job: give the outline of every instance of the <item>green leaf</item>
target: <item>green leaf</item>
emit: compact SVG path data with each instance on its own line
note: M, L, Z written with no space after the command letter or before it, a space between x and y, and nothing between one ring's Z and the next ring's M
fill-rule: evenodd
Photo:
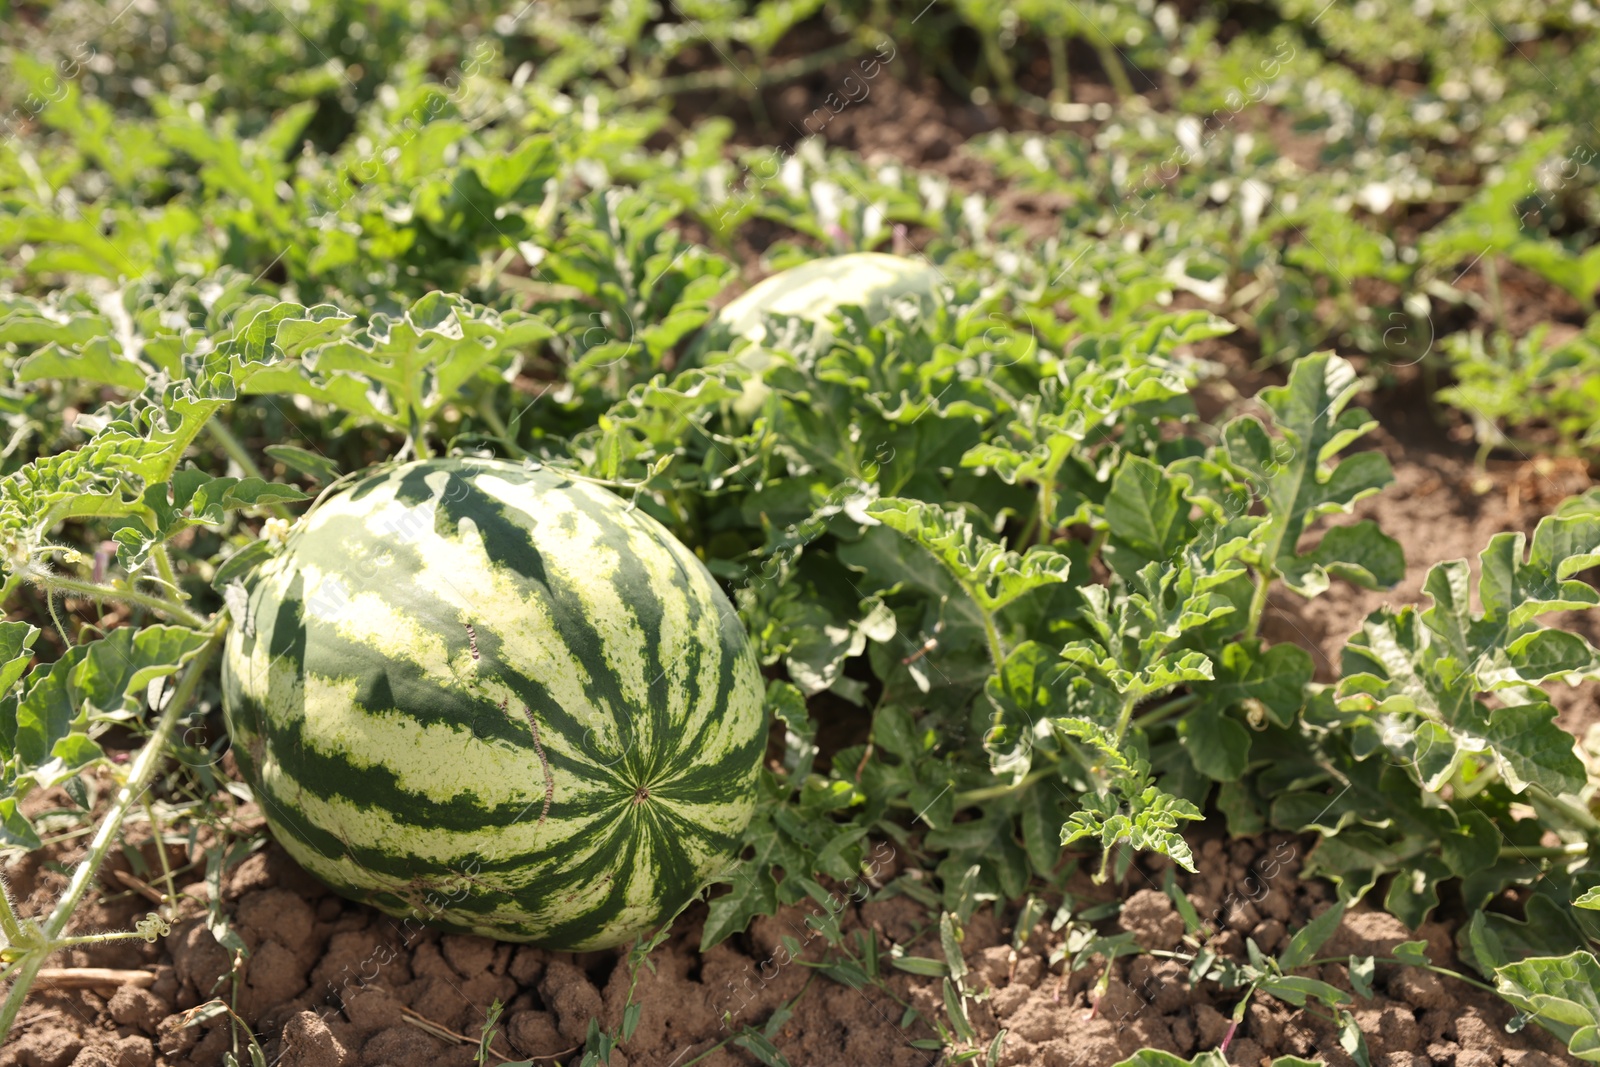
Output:
M1279 966L1285 971L1293 971L1305 965L1315 957L1316 952L1333 934L1338 927L1345 910L1345 903L1341 901L1322 912L1294 934L1278 958Z
M925 977L947 977L949 973L948 966L944 961L923 957L901 956L891 958L889 963L897 969Z
M1182 494L1189 481L1181 476L1169 476L1163 468L1145 458L1126 454L1112 480L1112 485L1103 505L1102 513L1113 540L1131 546L1145 557L1141 562L1168 558L1193 537L1193 529L1188 519L1189 505Z
M1564 792L1577 793L1587 780L1587 773L1575 750L1576 739L1556 724L1557 710L1547 703L1493 709L1490 715L1485 736L1493 746L1501 769L1512 789L1520 792L1530 783L1537 783L1556 795Z
M330 483L336 480L340 473L336 464L325 455L289 445L273 444L265 447L264 451L270 457L282 463L291 470L301 473L323 483Z
M1354 1017L1349 1011L1341 1009L1338 1013L1339 1026L1338 1037L1340 1045L1359 1067L1371 1067L1370 1057L1365 1037Z
M1546 239L1541 241L1526 240L1514 245L1509 254L1513 261L1536 271L1547 279L1566 290L1582 304L1593 300L1596 289L1600 287L1600 249L1592 248L1576 253L1569 251L1558 242Z
M749 1053L767 1067L791 1067L789 1062L767 1036L747 1025L733 1039L731 1043Z
M1574 906L1591 910L1600 910L1600 887L1594 887L1585 891L1573 901Z
M1435 856L1422 856L1412 861L1412 865L1397 871L1390 884L1385 900L1385 908L1402 921L1411 930L1417 929L1439 902L1437 885L1453 875L1448 864Z
M307 350L300 360L259 371L244 386L244 392L255 394L288 393L302 395L403 432L429 421L482 371L494 365L507 365L518 349L552 336L553 331L543 320L516 312L500 313L457 296L436 291L422 296L398 317L375 313L365 328L343 339L310 343L348 321L330 317L295 328L288 342ZM265 325L257 332L253 323L242 342L253 351L257 343L266 351Z
M958 981L968 973L960 948L961 932L955 916L949 912L942 912L939 922L940 943L948 969L948 976Z
M1579 513L1541 520L1525 560L1521 534L1497 534L1481 554L1480 615L1472 611L1468 568L1464 560L1441 563L1431 568L1423 587L1433 604L1419 614L1411 609L1374 612L1346 647L1338 703L1342 710L1364 716L1396 761L1408 765L1425 789L1440 790L1455 777L1475 778L1491 763L1515 793L1534 783L1556 793L1578 790L1586 778L1571 737L1554 724L1554 711L1531 686L1551 678L1594 676L1600 657L1579 635L1542 629L1534 619L1545 611L1586 606L1600 597L1592 588L1570 576L1600 559L1600 516ZM1497 689L1524 702L1490 709L1478 696Z
M1496 864L1505 839L1499 827L1487 814L1475 808L1467 811L1455 810L1456 826L1447 829L1440 825L1439 844L1440 856L1453 874L1464 877L1477 872L1485 872Z
M52 381L80 381L97 383L130 392L137 392L146 387L151 369L124 357L109 337L97 337L87 340L74 350L67 350L55 344L48 345L17 364L16 377L17 382Z
M776 720L784 724L785 734L783 763L791 782L804 783L809 776L818 748L815 742L816 726L811 720L804 696L799 689L788 683L776 680L768 684L767 704Z
M946 1012L958 1037L964 1042L973 1042L976 1038L976 1034L968 1018L964 1001L953 982L948 978L943 981L943 998Z
M0 845L31 851L42 848L43 844L29 821L20 811L20 798L13 796L0 798Z
M1060 795L1054 790L1046 788L1033 788L1025 791L1021 799L1022 810L1021 814L1024 848L1034 874L1041 878L1050 878L1061 859L1060 829L1064 821Z
M1580 610L1600 603L1600 595L1590 586L1571 577L1600 562L1600 516L1579 515L1568 517L1544 517L1537 526L1526 562L1523 558L1524 539L1521 534L1498 534L1481 555L1482 573L1479 590L1484 610L1484 620L1499 627L1485 636L1499 637L1503 633L1518 632L1540 614L1560 610Z
M1004 784L1017 785L1029 770L1036 726L1059 707L1063 679L1069 668L1056 653L1035 642L1027 641L1014 648L994 675L986 682L985 693L994 711L990 726L984 737L984 748L988 752L991 772Z
M1569 1044L1569 1049L1575 1056L1588 1062L1600 1062L1600 964L1592 953L1580 950L1561 957L1533 957L1494 968L1497 992L1520 1010L1531 1015L1541 1025Z
M1373 983L1376 971L1376 964L1373 956L1358 957L1354 955L1349 957L1348 970L1349 980L1356 995L1364 999L1370 999L1374 996Z
M0 693L10 692L32 660L32 647L40 632L36 626L23 622L0 622Z
M1099 682L1127 699L1135 701L1167 691L1176 685L1212 680L1213 666L1206 654L1179 645L1188 634L1236 612L1236 606L1215 589L1243 571L1238 563L1219 564L1191 550L1178 562L1152 562L1141 568L1127 585L1115 590L1096 584L1078 589L1085 606L1081 617L1094 639L1073 641L1062 649L1063 657L1094 673Z
M229 556L218 565L212 581L212 588L220 592L235 580L243 581L257 567L276 553L272 543L264 539L259 539L248 543Z
M1227 643L1215 659L1216 677L1211 684L1201 687L1200 693L1207 702L1219 708L1260 706L1276 725L1287 727L1292 723L1305 702L1305 690L1314 677L1314 665L1308 652L1296 645L1281 642L1262 651L1260 641Z
M985 1067L999 1067L1000 1059L1006 1037L1008 1033L1007 1029L1001 1028L996 1034L987 1049L985 1060Z
M729 874L732 885L728 893L712 898L708 905L708 914L702 936L702 950L706 949L747 928L754 917L775 913L778 907L776 887L768 877L758 869L736 869Z
M1412 966L1425 967L1430 965L1431 961L1426 952L1428 942L1424 940L1402 942L1391 951L1394 958Z
M1155 851L1168 856L1187 870L1194 871L1191 849L1178 831L1181 822L1202 819L1202 814L1194 804L1165 793L1152 784L1149 761L1137 755L1131 761L1105 727L1084 719L1063 718L1054 720L1057 730L1098 750L1105 765L1105 786L1099 791L1082 796L1079 810L1071 814L1061 832L1062 846L1084 838L1098 839L1104 853L1097 883L1106 878L1106 864L1115 845L1125 842L1136 850Z
M1331 462L1339 451L1377 425L1361 411L1344 409L1360 387L1355 371L1346 360L1328 353L1317 353L1296 361L1286 386L1263 389L1258 397L1272 414L1283 439L1274 443L1258 420L1246 415L1229 423L1222 429L1227 460L1252 484L1265 506L1269 521L1252 534L1261 563L1274 569L1291 589L1309 597L1326 590L1330 573L1367 585L1393 584L1402 572L1399 546L1367 522L1330 529L1317 549L1302 555L1297 546L1311 521L1322 515L1347 511L1355 502L1393 481L1389 465L1380 452L1360 452L1338 463Z
M542 200L544 183L559 171L559 154L551 137L538 136L527 139L513 152L469 159L464 166L475 175L485 191L497 202L518 199L526 203Z
M1192 1059L1186 1059L1171 1053L1152 1048L1147 1048L1137 1052L1132 1056L1117 1063L1113 1067L1228 1067L1228 1062L1223 1054L1215 1050L1209 1050L1199 1053Z
M784 649L784 664L793 682L808 696L827 690L841 680L846 661L863 653L869 640L886 642L898 634L895 617L879 598L873 596L854 605L854 610L828 602L796 585L782 592L769 608L771 618L766 635L768 647Z
M1217 809L1224 815L1229 834L1236 836L1247 836L1263 833L1266 829L1266 822L1249 787L1241 781L1223 781L1217 791L1216 802Z
M1326 982L1298 975L1266 975L1258 979L1257 988L1291 1004L1304 1006L1308 999L1316 999L1330 1006L1334 1006L1351 1001L1350 995Z
M1374 521L1364 520L1352 524L1336 526L1328 530L1315 549L1303 555L1301 559L1351 583L1368 589L1389 588L1397 584L1404 576L1405 565L1403 551L1399 543L1381 532Z
M1234 781L1242 776L1248 764L1251 740L1249 731L1242 725L1214 707L1204 706L1191 711L1180 720L1177 727L1179 739L1196 769L1216 781Z
M71 731L78 716L74 690L69 681L72 672L88 654L89 646L76 646L54 663L37 669L28 676L26 694L17 706L15 714L15 750L26 768L44 768L54 746Z
M173 625L151 625L136 631L129 627L121 627L84 647L87 653L71 674L71 696L79 710L93 716L119 717L136 706L150 682L177 672L191 655L206 644L206 635L200 631Z
M1021 555L977 534L961 508L952 512L920 500L885 497L875 501L866 509L867 514L919 544L941 563L982 610L992 615L1030 591L1068 580L1069 558L1045 546L1034 546Z

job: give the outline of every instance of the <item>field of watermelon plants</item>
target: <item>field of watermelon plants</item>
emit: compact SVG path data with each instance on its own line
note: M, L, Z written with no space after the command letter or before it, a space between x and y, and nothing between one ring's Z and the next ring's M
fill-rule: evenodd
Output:
M0 3L0 678L0 1067L334 1067L876 1065L1522 1067L1600 1061L1600 169L1600 11L1588 0L640 0Z

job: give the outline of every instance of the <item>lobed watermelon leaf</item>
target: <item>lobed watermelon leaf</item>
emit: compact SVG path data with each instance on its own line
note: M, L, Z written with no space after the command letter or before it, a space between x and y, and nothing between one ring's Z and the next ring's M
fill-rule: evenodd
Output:
M1575 1057L1586 1062L1600 1062L1600 964L1591 952L1580 950L1559 957L1532 957L1497 967L1494 971L1497 992L1568 1044L1568 1049Z

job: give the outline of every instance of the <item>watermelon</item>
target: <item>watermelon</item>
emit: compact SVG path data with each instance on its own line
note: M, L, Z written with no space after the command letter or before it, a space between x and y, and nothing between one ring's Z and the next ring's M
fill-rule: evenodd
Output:
M741 338L753 343L732 356L712 356L705 361L713 364L731 360L751 373L743 380L742 395L732 403L734 413L749 419L761 408L769 391L763 379L772 359L760 346L766 337L765 314L795 315L816 325L823 345L831 335L827 317L844 306L861 306L874 323L886 317L894 300L909 297L925 302L943 277L930 263L879 253L855 253L813 260L765 278L721 310L696 347L696 354L727 348Z
M844 306L862 306L874 321L885 316L892 301L903 296L926 297L941 279L938 269L926 262L880 253L867 252L815 259L768 277L725 306L716 317L716 326L736 337L744 337L759 343L765 336L764 315L769 313L796 316L823 326L830 314Z
M223 676L224 709L238 763L279 842L302 866L348 897L448 929L573 951L618 945L659 924L726 868L753 813L765 732L763 685L754 651L731 605L699 559L653 519L604 490L556 471L491 460L449 457L379 470L317 504L257 574L227 639Z

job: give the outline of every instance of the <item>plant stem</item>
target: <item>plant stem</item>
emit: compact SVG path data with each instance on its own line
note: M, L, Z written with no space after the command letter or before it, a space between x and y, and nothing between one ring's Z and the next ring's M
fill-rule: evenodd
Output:
M157 543L152 547L151 556L156 562L158 573L162 582L170 589L175 591L179 589L175 572L168 552L164 543Z
M1267 602L1272 578L1272 568L1257 568L1257 585L1251 603L1247 623L1246 638L1253 638L1257 636ZM1278 544L1274 543L1272 547L1275 556Z
M1114 45L1101 31L1093 44L1103 68L1115 91L1119 101L1125 101L1136 95L1125 67Z
M210 639L193 655L183 677L159 715L156 727L132 764L129 775L100 826L88 850L74 872L68 888L41 927L47 947L55 945L96 876L119 833L129 808L144 792L164 756L176 724L193 699L226 631L226 615L219 615L210 625L214 627ZM53 947L31 955L23 964L0 1010L0 1043L4 1043L37 974Z
M86 935L65 937L57 939L52 942L52 951L73 946L89 944L97 944L121 940L145 940L145 935L137 931L116 931Z
M35 580L50 592L60 592L101 599L120 600L166 614L185 625L198 629L206 626L208 620L179 604L164 598L129 590L118 589L51 574L40 574L35 576Z
M1065 104L1070 102L1071 92L1066 41L1064 35L1057 33L1052 33L1047 36L1047 48L1051 63L1052 83L1051 99L1053 103Z
M492 396L484 398L477 409L477 414L484 420L506 448L517 458L522 458L527 454L509 435L507 427L493 407Z
M147 818L150 823L152 835L160 864L167 893L166 907L172 916L176 917L178 897L173 874L165 845L163 828L155 812L154 805L146 795L142 802Z
M1032 770L1014 785L1000 785L978 788L958 793L953 800L957 809L978 802L998 798L1022 789L1054 772L1056 768L1052 765Z
M1492 317L1498 329L1503 333L1508 333L1496 255L1489 255L1483 259L1486 285L1488 292Z
M235 435L221 422L214 419L207 423L207 430L229 458L238 465L246 477L262 478L262 472L252 457Z
M416 431L410 435L413 447L414 459L423 460L431 459L433 454L425 439L425 434L419 426Z
M661 99L681 93L714 90L733 90L744 84L732 69L719 69L695 72L663 79L647 79L643 84L632 86L619 94L619 102L625 105L647 99ZM854 42L848 42L812 55L767 65L765 71L756 77L760 85L767 86L805 76L840 60L852 58L862 53L862 46Z
M1587 809L1566 801L1554 795L1538 784L1530 784L1528 791L1531 797L1547 807L1555 810L1570 821L1584 828L1590 836L1600 835L1600 821Z
M1000 670L1005 658L1005 651L999 635L998 628L992 615L980 606L979 610L982 617L990 652L996 671Z
M1574 858L1587 855L1590 847L1585 841L1561 846L1525 846L1507 845L1500 848L1498 855L1501 859L1523 858L1527 859L1546 858Z
M1124 699L1118 718L1113 741L1119 748L1132 719L1132 714L1138 698L1131 695Z
M1405 966L1415 966L1445 976L1450 977L1491 993L1496 992L1495 988L1452 969L1430 964L1423 965L1391 957L1375 957L1373 962ZM1349 963L1349 957L1326 957L1312 960L1306 963L1305 967L1321 966L1329 963L1340 964Z
M0 935L4 936L7 943L12 945L21 939L21 927L13 907L8 888L0 880Z
M997 38L991 35L985 34L982 43L983 56L998 84L999 94L1001 100L1009 103L1015 96L1015 80L1010 63Z
M1198 694L1191 692L1174 698L1136 717L1133 724L1145 728L1159 722L1188 707L1198 699Z
M699 1055L683 1063L681 1067L693 1067L693 1065L699 1063L715 1052L723 1048L732 1038L731 1036L718 1042L707 1049Z
M220 646L227 629L226 615L220 615L210 624L214 627L210 639L193 656L183 677L160 713L155 729L135 759L128 776L85 856L75 871L67 892L56 905L44 927L46 934L52 938L59 936L109 850L133 802L142 795L166 751L177 722L192 701L206 671Z

